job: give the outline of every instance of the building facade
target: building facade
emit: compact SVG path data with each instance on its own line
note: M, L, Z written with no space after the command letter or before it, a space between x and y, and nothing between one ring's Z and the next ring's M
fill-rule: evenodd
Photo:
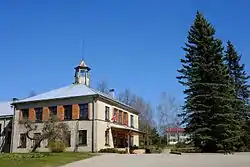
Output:
M183 128L167 128L166 134L167 138L167 143L171 145L174 145L178 143L179 142L185 143L189 142L189 134L188 136L185 132L185 129Z
M33 135L40 135L44 124L43 122L47 120L52 113L57 116L59 120L67 124L69 128L67 151L90 151L95 152L104 148L124 148L133 145L139 145L139 135L140 133L138 125L138 112L133 108L125 104L118 101L112 96L100 92L89 87L90 82L89 74L90 68L82 61L75 69L75 80L73 84L65 87L54 90L22 100L12 102L14 115L13 120L13 129L11 147L11 152L29 152L32 148L34 144L34 141L28 139L25 134L27 130L22 122L23 119L28 119L34 123L37 127L36 131L33 132ZM37 150L40 151L48 151L48 141L44 140Z

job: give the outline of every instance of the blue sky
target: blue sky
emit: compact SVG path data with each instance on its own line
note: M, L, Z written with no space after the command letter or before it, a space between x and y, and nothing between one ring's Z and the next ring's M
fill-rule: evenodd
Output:
M125 0L121 1L113 0L84 0L67 1L63 0L41 1L13 0L15 1L0 1L0 54L1 58L0 65L0 100L9 100L15 97L21 98L27 96L32 90L39 93L61 87L72 83L74 74L73 67L78 64L81 58L81 41L84 37L84 59L92 68L91 74L93 86L103 79L118 92L127 88L151 102L155 105L159 99L160 93L164 91L176 97L179 101L183 102L183 88L176 80L177 70L181 65L179 60L185 54L181 48L186 40L188 30L193 21L197 10L201 10L217 29L217 36L225 42L229 39L234 43L237 49L243 56L242 60L246 65L246 70L250 74L250 53L249 44L250 34L249 7L250 3L246 0L218 1L213 0L205 1L191 0L187 1L181 0L170 1L162 0Z

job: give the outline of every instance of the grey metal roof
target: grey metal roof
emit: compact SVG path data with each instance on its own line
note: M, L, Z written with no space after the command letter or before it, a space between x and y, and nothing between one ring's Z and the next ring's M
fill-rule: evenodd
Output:
M11 107L11 102L0 102L0 116L9 115L13 115L13 109Z
M74 97L86 96L91 95L99 95L113 101L118 103L122 105L132 109L135 110L135 109L128 105L117 100L113 98L109 95L101 92L92 88L90 88L83 84L73 84L57 89L47 92L31 97L15 101L14 104L17 103L29 102L45 100L58 99Z
M59 99L72 97L85 96L90 95L94 95L96 94L93 90L89 88L85 85L81 84L74 84L70 85L57 89L47 92L31 97L19 100L14 103L18 103L27 102L37 101L46 100L55 99Z

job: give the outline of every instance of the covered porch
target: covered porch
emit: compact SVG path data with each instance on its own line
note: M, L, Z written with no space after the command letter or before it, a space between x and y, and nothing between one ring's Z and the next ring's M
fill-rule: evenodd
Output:
M121 125L114 124L110 126L112 135L113 144L114 148L121 149L127 149L134 145L139 146L139 135L144 135L144 132L142 132L136 129L128 127Z

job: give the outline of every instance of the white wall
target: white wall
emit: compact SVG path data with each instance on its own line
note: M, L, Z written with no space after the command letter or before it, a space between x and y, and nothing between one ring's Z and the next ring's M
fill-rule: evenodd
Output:
M54 100L48 101L38 102L22 104L17 106L17 109L15 113L14 122L13 143L12 149L13 148L12 152L27 152L31 151L32 143L33 141L26 139L27 141L26 148L17 148L20 144L20 134L26 132L26 127L25 129L24 125L19 123L19 114L20 110L18 109L26 108L45 107L57 105L76 104L86 103L90 102L90 100L85 98L74 98L70 99ZM92 142L92 122L89 120L80 120L79 122L79 126L78 130L87 130L87 146L81 146L77 149L80 151L91 151L92 145L91 140ZM76 143L76 139L78 139L78 131L74 130L76 129L76 124L77 120L73 120L69 121L65 121L63 122L67 123L71 132L71 146L66 149L68 151L73 151L75 147ZM36 150L39 151L49 151L49 149L44 147L48 146L47 145L47 141L44 141L41 143L41 147ZM36 123L37 126L38 124L38 129L33 133L37 133L41 132L44 123ZM90 114L90 118L92 118L92 113L91 111ZM92 103L90 106L92 112L92 105Z
M134 115L134 128L137 129L139 128L138 121L138 115L137 115L126 110L120 108L116 106L111 105L99 100L98 99L96 103L97 105L97 136L98 134L97 141L97 146L98 150L103 148L107 148L107 146L105 146L105 132L109 124L112 124L112 120L110 123L106 122L105 121L105 108L107 105L110 109L109 114L110 121L113 115L114 108L118 108L117 109L128 113L128 124L130 128L130 115ZM133 138L134 145L140 146L139 145L139 135L134 135ZM113 139L112 134L110 129L110 138L109 136L110 142L110 147L114 147L113 144Z

